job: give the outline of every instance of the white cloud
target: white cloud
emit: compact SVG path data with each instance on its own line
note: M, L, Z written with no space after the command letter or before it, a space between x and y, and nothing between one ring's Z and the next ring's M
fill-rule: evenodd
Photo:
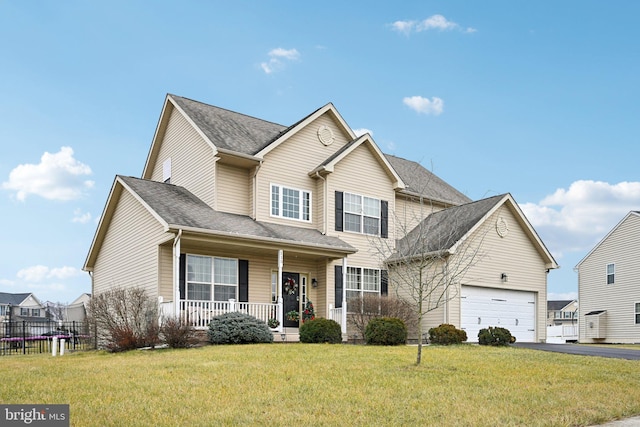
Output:
M424 20L417 25L416 30L419 31L426 31L432 29L436 29L442 31L455 29L460 28L458 24L452 21L447 20L443 15L437 14Z
M369 135L373 136L373 132L370 130L366 128L360 128L358 129L353 129L353 131L356 135L358 137L368 133Z
M576 292L554 293L551 292L547 294L547 299L548 301L555 300L577 300L578 298L578 293Z
M294 61L299 59L300 53L295 49L290 49L276 48L271 50L268 54L270 59L266 62L262 62L260 65L263 70L266 74L270 74L277 71L284 69L285 65L285 61Z
M630 211L640 209L640 182L622 182L614 184L599 181L581 180L572 183L568 189L561 188L537 203L525 203L520 206L527 217L542 239L556 258L560 257L569 252L580 252L585 255Z
M81 273L79 270L73 267L66 266L57 268L51 268L41 265L36 265L17 271L17 277L26 282L40 282L45 280L54 278L57 279L66 279L77 276Z
M92 217L90 213L88 212L83 213L80 209L76 209L75 211L74 209L74 215L72 219L73 224L74 223L78 223L83 224L88 223L91 219Z
M12 281L7 279L0 279L0 286L14 286L15 284L16 283Z
M391 24L390 25L393 30L407 35L414 31L416 32L420 32L432 30L445 31L457 30L467 33L474 33L478 31L474 28L470 27L464 28L457 23L449 20L442 15L438 14L435 14L421 21L409 20L404 20L396 21Z
M9 180L1 185L5 189L15 191L18 200L24 201L29 194L37 195L50 200L70 200L79 198L89 189L93 187L94 182L83 178L92 174L90 167L80 162L73 157L73 149L69 147L62 147L58 153L45 152L42 156L39 164L25 164L19 165L10 172Z
M437 97L433 97L430 99L419 96L414 96L410 97L406 97L403 99L403 103L415 111L419 113L430 115L440 115L443 111L443 107L444 103L442 99Z

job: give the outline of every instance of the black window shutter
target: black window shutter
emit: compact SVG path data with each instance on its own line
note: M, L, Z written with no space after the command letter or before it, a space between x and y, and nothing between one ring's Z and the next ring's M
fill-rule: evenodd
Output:
M381 237L383 238L387 238L388 236L388 201L381 201Z
M186 280L185 282L186 274L186 254L180 254L179 261L179 296L180 300L185 300L186 286Z
M381 270L381 295L388 295L388 271L386 270Z
M337 191L335 193L335 231L343 231L343 192Z
M343 275L342 270L343 272L342 266L336 264L335 269L335 308L342 308L343 290Z
M239 260L239 294L238 296L239 302L249 302L249 260Z

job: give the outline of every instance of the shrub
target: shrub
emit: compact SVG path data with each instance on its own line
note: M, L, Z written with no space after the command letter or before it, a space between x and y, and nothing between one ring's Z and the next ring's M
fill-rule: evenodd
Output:
M368 323L365 332L365 340L368 345L397 345L406 344L408 332L405 324L400 318L385 317L381 318L374 318Z
M516 338L512 336L509 330L505 328L497 327L489 327L480 330L478 334L478 341L480 345L503 346L507 346L512 343L516 342Z
M268 343L273 342L273 335L266 323L250 315L237 312L231 312L213 318L209 324L208 337L209 341L214 344L238 344L261 343Z
M465 331L457 328L453 325L449 324L442 324L437 327L429 329L429 341L433 344L444 345L459 344L467 340L467 335Z
M349 321L359 333L360 336L364 338L366 327L373 318L392 317L401 319L412 333L417 329L417 317L413 305L407 301L390 295L381 295L370 293L365 293L362 297L350 298L348 302L348 307L351 312L348 315Z
M178 317L169 317L164 319L160 328L160 334L163 342L167 344L171 348L187 348L196 344L197 340L194 328L182 320Z
M130 350L136 348L155 346L159 341L159 331L157 311L157 302L147 296L144 289L135 287L129 288L115 288L94 296L90 300L88 317L93 329L95 329L99 347L103 347L113 352Z
M300 341L304 343L342 343L342 334L340 325L336 322L334 320L322 318L314 318L316 319L306 321L300 326L299 333Z

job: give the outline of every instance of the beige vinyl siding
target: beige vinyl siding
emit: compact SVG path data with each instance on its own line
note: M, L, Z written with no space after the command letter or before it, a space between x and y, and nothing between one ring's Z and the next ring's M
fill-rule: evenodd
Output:
M158 248L158 255L159 259L158 263L159 279L159 296L163 297L164 303L173 301L173 288L174 284L173 279L173 245L165 245Z
M257 206L256 213L258 220L311 228L322 229L322 216L318 214L317 207L322 204L317 199L324 196L318 192L317 178L308 177L308 173L341 148L348 142L348 136L340 129L329 115L323 115L266 155L265 161L259 171L258 176ZM306 191L312 192L312 218L310 223L271 216L270 207L271 184L275 184ZM330 127L336 139L331 145L325 146L318 140L317 129L322 125Z
M171 184L178 185L186 188L206 203L215 208L215 160L212 147L208 144L178 110L172 109L166 131L157 157L152 169L151 180L162 182L163 178L163 164L166 159L171 158Z
M482 224L473 236L474 241L483 236L484 240L481 247L482 259L468 271L462 281L461 285L477 286L500 289L506 289L535 292L536 298L536 341L546 340L546 303L547 275L544 259L536 249L510 209L504 204L489 218ZM449 306L451 319L458 327L461 321L460 316L460 300L458 292L458 297L452 300ZM506 220L509 228L508 234L504 237L500 237L496 231L496 221L501 217ZM508 277L508 282L501 282L501 273L506 273Z
M378 250L385 246L394 244L394 221L393 214L395 207L395 195L390 178L384 171L367 145L361 145L348 156L336 165L334 172L328 176L327 182L329 186L328 197L328 227L327 234L337 237L357 248L358 252L348 257L348 265L370 268L379 268L381 259ZM346 192L387 201L389 205L389 235L387 239L383 239L378 236L374 236L346 231L341 232L335 231L335 191Z
M580 342L593 342L586 338L585 314L597 310L606 310L606 336L604 340L597 341L609 343L640 343L640 325L635 324L635 303L640 302L640 260L638 256L640 249L640 217L632 213L610 233L579 266L579 323ZM607 284L606 277L606 264L615 264L615 280L613 284Z
M400 239L417 226L417 224L431 214L443 210L442 206L431 203L429 200L425 200L421 203L419 199L410 198L404 195L398 195L395 199L395 211L389 213L390 217L393 215L396 225L396 238Z
M141 287L146 290L151 298L158 298L158 243L170 237L152 215L127 191L123 190L119 198L115 211L96 260L93 275L94 293L99 294L109 289L121 287Z
M248 170L220 163L218 163L216 173L216 182L218 193L224 196L218 198L216 209L223 212L227 212L242 215L250 215L250 178Z

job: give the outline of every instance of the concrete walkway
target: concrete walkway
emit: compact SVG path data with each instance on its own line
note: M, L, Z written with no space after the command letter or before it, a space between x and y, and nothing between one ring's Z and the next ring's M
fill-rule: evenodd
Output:
M636 416L638 417L633 417L621 420L614 421L603 424L598 425L598 426L607 427L636 427L640 426L640 416ZM591 427L595 427L597 426L593 426Z

